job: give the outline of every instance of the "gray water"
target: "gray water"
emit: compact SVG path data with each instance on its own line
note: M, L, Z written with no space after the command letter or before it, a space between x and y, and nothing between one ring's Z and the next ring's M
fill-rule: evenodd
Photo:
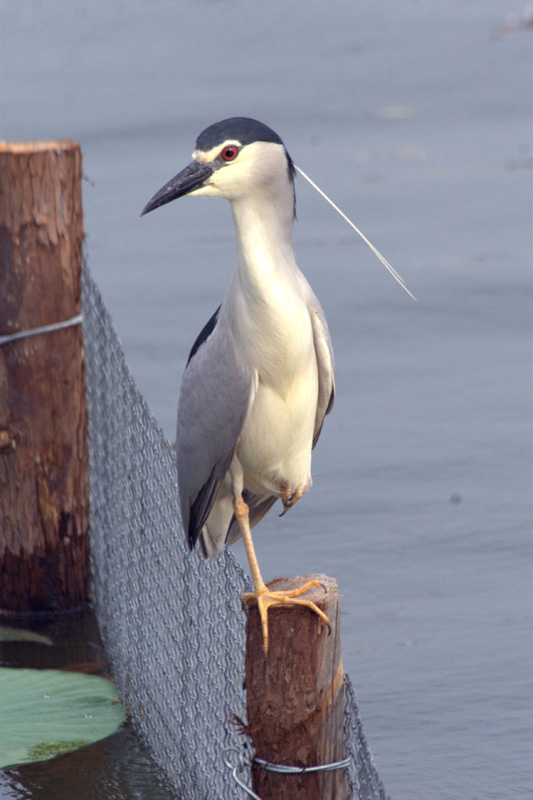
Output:
M354 681L366 734L386 789L393 798L520 798L533 797L531 761L531 413L530 64L531 30L520 24L525 2L356 0L272 2L125 2L0 0L0 137L7 140L77 139L83 148L85 225L90 266L113 316L134 377L168 436L173 438L179 382L192 341L223 297L237 253L229 208L222 202L183 199L139 220L140 210L157 189L188 162L196 135L210 123L234 114L257 117L278 131L296 163L320 184L392 262L419 300L413 303L361 242L300 178L297 183L299 221L294 236L295 253L327 313L336 356L337 400L314 455L313 489L283 520L271 513L256 530L255 541L265 578L321 571L336 577L342 592L344 665Z

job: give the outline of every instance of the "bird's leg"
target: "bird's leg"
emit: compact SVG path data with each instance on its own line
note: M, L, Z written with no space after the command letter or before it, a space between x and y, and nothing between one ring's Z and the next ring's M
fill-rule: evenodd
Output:
M295 504L307 491L311 482L311 476L310 474L304 487L300 487L296 491L292 491L290 486L283 484L281 498L284 510L279 516L284 516L285 513L292 508Z
M264 652L268 652L268 610L271 605L302 605L307 607L318 615L329 628L329 620L325 613L312 601L298 599L300 595L312 587L318 587L322 585L316 580L310 581L297 589L289 591L269 591L262 578L253 544L249 522L249 508L240 495L234 501L234 512L243 538L253 580L254 592L243 594L243 603L246 604L254 600L257 602L262 626Z
M248 506L241 496L234 500L234 511L241 533L245 546L246 552L250 567L254 588L257 593L267 590L261 575L252 539L249 521L249 510Z

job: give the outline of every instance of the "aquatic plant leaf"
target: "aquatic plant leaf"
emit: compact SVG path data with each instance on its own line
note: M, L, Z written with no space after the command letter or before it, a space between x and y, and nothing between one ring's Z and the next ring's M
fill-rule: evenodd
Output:
M53 643L52 639L48 636L24 629L13 628L6 626L0 626L0 642L6 642L19 641L32 642L51 646Z
M94 742L113 733L125 719L126 711L120 703L113 683L100 677L56 670L43 670L0 667L0 767L29 762L45 760Z

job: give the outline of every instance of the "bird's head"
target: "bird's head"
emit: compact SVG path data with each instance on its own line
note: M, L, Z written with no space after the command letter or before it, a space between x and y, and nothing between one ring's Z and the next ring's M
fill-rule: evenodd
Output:
M234 117L214 124L205 129L197 138L192 162L159 190L144 208L141 216L184 195L218 197L234 201L242 199L251 194L270 194L274 197L284 190L289 189L294 199L294 165L280 137L266 125L250 118Z

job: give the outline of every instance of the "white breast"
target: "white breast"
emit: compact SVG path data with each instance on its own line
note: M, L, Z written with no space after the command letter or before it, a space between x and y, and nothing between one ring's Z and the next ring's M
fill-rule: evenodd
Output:
M311 452L318 395L318 372L309 310L302 296L283 286L281 282L268 293L256 301L248 299L239 312L239 341L247 343L242 357L250 361L257 373L257 390L237 447L237 456L243 468L245 487L256 494L280 494L282 483L294 489L307 485L311 467Z
M305 277L297 267L290 242L294 213L294 195L283 148L268 148L270 156L278 158L277 166L271 163L262 180L255 183L245 195L232 201L239 248L238 264L221 311L233 333L238 359L256 378L256 391L237 446L236 455L244 473L244 487L257 494L278 495L288 488L294 491L307 486L310 475L311 453L318 399L318 372L308 300L313 296Z

